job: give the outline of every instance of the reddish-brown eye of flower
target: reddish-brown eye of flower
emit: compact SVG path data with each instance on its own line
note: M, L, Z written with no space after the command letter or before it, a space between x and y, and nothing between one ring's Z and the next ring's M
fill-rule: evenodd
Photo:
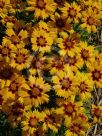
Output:
M29 91L30 97L32 98L36 98L41 96L42 89L35 87L33 88L31 88L33 89Z
M82 82L79 87L80 91L82 92L86 92L87 90L87 85L83 82Z
M42 47L46 46L47 41L46 40L43 36L41 36L37 38L37 45Z
M44 9L46 5L47 4L43 1L45 0L37 0L37 7L41 9Z
M88 17L87 20L87 24L92 25L93 25L95 21L93 20L96 20L92 17Z
M21 55L17 55L16 60L16 62L20 64L25 62L25 55L23 54L19 54Z
M69 89L72 83L72 81L71 80L67 78L68 79L64 79L60 82L62 83L62 88L65 89Z
M74 123L71 127L71 129L70 127L71 131L77 134L80 132L81 128L82 127L78 124Z
M69 11L69 16L71 17L75 17L77 14L76 9L72 8L69 8L68 13Z
M89 57L89 51L88 50L82 49L81 52L81 57L85 60L87 60Z
M71 103L70 103L66 105L64 105L64 107L65 113L70 116L74 113L72 112L75 112L75 105Z
M31 117L29 121L29 126L31 127L35 127L37 125L38 121L39 120L35 117Z
M93 80L95 80L99 81L100 78L101 80L102 73L99 71L95 69L92 73Z

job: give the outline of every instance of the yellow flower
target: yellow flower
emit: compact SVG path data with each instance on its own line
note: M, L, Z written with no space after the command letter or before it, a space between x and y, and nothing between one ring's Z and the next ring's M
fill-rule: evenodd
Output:
M76 93L76 79L73 74L72 71L68 71L68 73L62 72L60 72L57 76L53 76L52 79L52 80L54 84L54 86L53 87L57 95L61 97L67 98L71 96L71 95L75 95Z
M22 129L23 133L26 132L29 136L33 135L36 130L37 130L39 125L41 122L42 121L44 120L45 114L40 112L36 110L32 111L34 112L29 111L24 113L24 117L25 117L21 123L22 125Z
M71 4L70 4L67 2L66 1L63 8L61 8L61 9L63 17L65 17L69 23L73 21L76 23L80 22L79 21L79 18L81 18L81 15L80 10L81 10L79 5L78 5L74 2Z
M92 107L91 112L94 118L93 122L94 120L94 123L99 123L101 121L102 113L102 106L100 106L92 105Z
M94 66L90 68L89 71L91 75L92 79L96 86L96 87L101 88L102 88L102 65L91 65Z
M61 35L63 36L61 37L57 39L56 38L56 43L57 43L61 50L59 51L62 56L65 56L67 53L69 56L73 56L77 51L78 53L79 47L78 49L79 37L76 33L72 32L71 32L69 36L67 33L63 32Z
M86 116L82 114L81 116L80 114L78 115L73 119L69 119L66 121L68 121L66 126L67 128L66 133L65 131L65 136L80 136L78 135L86 136L86 133L90 126L88 122L88 120Z
M45 116L44 121L42 127L42 128L44 131L48 131L49 128L56 133L56 131L57 133L60 126L61 126L62 118L63 118L62 115L58 114L55 114L57 113L53 110L55 109L47 110L48 109L44 110Z
M55 112L58 114L62 115L64 119L64 123L66 127L67 125L68 127L69 123L70 120L75 118L76 116L76 115L80 114L84 114L84 110L82 102L75 102L75 96L71 96L71 97L65 100L64 101L62 105L58 108L56 108Z
M37 25L36 27L40 29L38 30L43 30L51 36L53 40L57 37L57 29L48 23L43 22L45 21L40 21Z
M28 0L29 7L26 9L29 11L34 11L34 13L35 17L45 19L51 15L52 14L53 14L56 9L56 2L55 4L54 0L49 0L51 1L45 0L38 0L32 1L34 0Z
M53 55L53 56L50 61L51 62L51 66L50 71L51 75L54 75L60 72L67 72L69 68L69 65L65 63L64 58L60 56L56 55Z
M16 48L14 45L14 44L11 43L11 41L5 38L4 37L2 44L1 46L0 44L0 58L1 56L4 60L5 59L6 62L10 63L12 55L11 57L11 54L14 55L17 49Z
M35 51L40 50L38 51L42 53L49 52L50 52L51 48L51 46L53 43L53 39L50 35L50 34L44 31L45 30L34 29L34 31L33 31L31 40L32 44L32 50Z
M67 53L64 57L64 61L66 65L67 63L71 68L73 72L77 72L79 68L80 70L82 68L84 63L82 59L80 54L76 54L72 56L68 56Z
M81 59L82 58L84 63L88 68L92 66L91 65L95 60L96 51L93 49L95 49L94 46L89 45L89 47L85 41L85 43L83 42L80 43L80 47L79 54L81 55Z
M23 48L25 45L25 41L24 41L28 36L28 32L25 30L21 29L17 35L17 32L13 30L14 25L13 27L12 24L13 26L12 22L9 27L8 27L6 31L7 39L11 39L9 40L15 45L19 44L20 45L19 48L22 44ZM9 25L8 23L7 25Z
M29 60L30 54L29 50L22 48L20 49L18 48L15 54L16 55L12 57L10 65L14 68L15 68L20 71L27 67L29 64ZM12 54L11 53L11 55L12 55Z
M8 63L2 62L0 64L0 78L3 80L11 80L11 78L16 74L14 73L18 73L18 71L10 66Z
M93 91L93 88L94 84L92 79L90 75L90 74L85 73L81 73L77 72L76 77L77 75L77 83L78 95L80 96L81 100L86 100L91 98L91 91Z
M58 32L60 32L64 30L68 30L67 31L71 29L72 27L72 25L67 21L69 20L65 20L67 19L61 15L63 14L59 14L56 12L55 11L54 15L51 16L51 20L48 24L54 28L56 28Z
M87 11L83 11L82 16L82 24L80 25L82 28L86 28L89 33L92 32L96 32L97 31L97 27L100 26L101 22L100 21L100 15L95 14L92 9L87 8L89 9Z
M45 81L41 78L43 77L34 77L30 76L29 79L29 83L28 83L30 88L29 89L28 91L21 90L18 92L19 96L23 98L24 100L25 105L28 105L37 107L42 104L45 103L47 103L49 101L49 97L47 93L48 92L50 91L50 85L44 82Z

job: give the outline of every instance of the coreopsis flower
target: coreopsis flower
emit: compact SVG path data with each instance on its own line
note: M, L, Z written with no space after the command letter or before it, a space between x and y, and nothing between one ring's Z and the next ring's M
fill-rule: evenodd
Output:
M5 17L7 16L8 12L12 12L12 6L10 4L10 0L5 0L7 1L3 0L0 0L0 17L3 19L1 19L3 23L5 23L4 20Z
M51 24L50 26L50 23L47 23L41 20L37 25L36 28L39 28L41 30L42 29L43 30L51 36L53 40L57 37L57 30L55 26L54 28Z
M18 95L18 91L23 90L28 90L29 88L29 87L23 75L15 74L9 82L7 86L5 87L7 88L9 92L11 92L15 99L16 95Z
M96 65L91 68L89 70L90 73L93 81L96 87L102 88L102 65Z
M86 116L84 115L79 115L81 114L77 115L74 119L69 118L66 123L67 131L66 129L65 136L74 136L72 135L76 136L81 135L86 136L86 133L90 126L90 123L89 125L88 120Z
M14 100L16 101L8 99L3 105L2 108L3 106L3 110L2 111L8 116L8 120L10 124L13 128L17 127L17 126L21 121L23 119L24 115L23 115L26 110L27 110L23 103L20 102L20 100Z
M81 56L81 58L82 58L84 63L88 68L92 66L90 65L95 61L95 57L96 53L94 46L89 45L89 47L86 42L81 42L80 44L80 48L79 52Z
M25 105L29 105L32 106L37 107L42 104L45 103L47 103L49 100L49 95L46 93L50 91L50 86L47 82L46 84L42 77L34 77L30 76L29 79L29 84L28 82L29 88L30 89L26 91L22 90L21 90L18 92L19 96L23 98L24 100Z
M79 35L75 34L77 33L71 32L69 36L66 32L63 32L61 35L62 37L56 39L56 43L57 43L61 50L58 52L63 56L65 56L67 53L69 56L73 56L76 52L77 53L79 49L78 47L79 41L79 38L80 40Z
M81 100L86 100L91 98L91 93L93 90L94 84L92 79L90 75L91 74L83 73L78 72L76 75L77 79L77 85L78 89L77 87L78 91L78 95L80 96Z
M50 24L53 28L57 28L58 33L59 32L65 30L67 31L71 29L72 27L72 25L67 21L69 20L65 20L67 19L60 14L55 12L56 13L52 15L51 18L52 21L49 22L49 26Z
M22 123L22 130L23 132L22 133L26 134L25 133L29 135L30 136L34 135L34 134L38 128L40 123L44 120L45 114L42 112L40 112L36 110L32 111L29 111L24 113L24 117L26 117L22 120L21 125Z
M50 52L52 44L53 44L53 40L49 33L45 32L44 30L34 29L34 30L32 34L31 40L32 44L32 50L34 51L38 51L42 53L49 52Z
M30 51L24 48L20 48L22 49L18 48L16 52L15 51L15 55L16 56L12 57L10 65L11 66L14 68L15 68L20 71L27 67L29 64ZM11 53L11 55L12 55L12 54Z
M94 13L93 10L88 8L88 10L87 11L83 11L82 16L82 24L80 25L82 28L86 28L89 33L92 32L96 32L97 31L97 27L100 26L101 22L100 21L100 16L101 15L93 14Z
M91 111L91 115L92 113L94 123L97 123L101 121L102 113L102 106L98 105L100 106L92 105Z
M57 113L53 110L55 109L48 110L47 108L45 111L44 109L45 116L44 121L42 127L43 130L46 131L50 128L52 131L57 132L58 132L59 127L61 126L61 121L62 123L63 118L61 114L55 114Z
M64 7L60 9L62 13L63 17L65 17L69 23L75 21L73 22L78 23L79 22L79 18L81 18L81 15L80 10L81 10L79 5L78 5L74 2L70 4L67 2L65 2Z
M54 86L53 87L57 95L61 97L67 98L71 96L71 95L75 95L76 93L76 88L75 90L76 86L76 77L75 79L74 75L72 71L67 71L69 72L62 72L61 74L61 72L57 75L52 77L52 82L53 80Z
M80 54L76 54L72 56L68 56L68 54L66 54L63 59L64 59L65 64L68 64L71 68L73 72L77 72L79 68L80 69L83 67L84 63L82 59Z
M28 36L28 32L27 31L22 29L23 30L20 30L17 34L17 32L13 30L13 24L12 23L8 24L10 23L6 24L8 25L8 27L6 31L7 38L6 36L6 38L10 40L14 45L17 45L17 43L20 47L22 45L24 48L25 44L25 40ZM10 25L10 26L9 27L9 25Z
M32 1L34 0L28 0L28 3L29 7L27 7L27 10L30 11L34 11L34 14L36 18L40 18L45 19L55 12L56 8L56 2L55 4L54 0L49 0L51 1L45 0L38 0Z
M6 62L10 63L11 59L12 56L14 56L17 49L16 48L14 45L15 44L11 44L13 43L9 40L5 38L4 38L2 42L2 45L0 45L0 57L2 57ZM11 54L12 54L13 55L11 55Z
M17 73L19 72L14 68L11 67L8 63L2 62L0 64L0 79L5 80L11 80L12 77Z

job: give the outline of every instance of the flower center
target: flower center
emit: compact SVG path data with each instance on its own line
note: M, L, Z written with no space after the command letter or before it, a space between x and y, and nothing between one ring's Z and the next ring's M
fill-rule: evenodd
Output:
M78 134L80 131L80 127L76 124L74 125L73 125L71 129L74 133Z
M44 37L42 36L38 37L37 40L38 46L44 47L45 45L46 47L46 41Z
M9 53L9 49L8 48L4 48L3 47L2 52L3 55L7 55Z
M71 17L75 17L76 15L76 10L73 8L69 8L69 14Z
M89 25L93 25L94 23L94 18L93 17L89 17L87 20L87 22Z
M45 4L44 0L38 0L37 3L38 8L43 9L45 8L46 2Z
M24 63L25 59L24 55L19 55L19 57L18 55L16 59L17 63L22 64L20 63Z
M41 89L40 89L36 87L34 87L29 93L31 98L38 98L36 97L41 96Z
M65 89L69 89L71 85L72 82L68 79L64 79L62 82L62 88Z
M80 90L83 92L85 92L87 87L86 88L86 84L85 83L81 83L80 86Z
M31 117L29 121L29 126L31 127L35 127L37 125L38 121L39 120L35 117Z
M84 60L87 60L89 57L89 51L84 49L81 51L81 55Z
M92 73L93 80L97 80L97 81L101 78L101 74L102 75L100 71L96 70L95 69Z
M71 115L73 115L71 114L75 111L74 107L76 107L74 105L70 103L71 104L65 105L65 110L66 114Z

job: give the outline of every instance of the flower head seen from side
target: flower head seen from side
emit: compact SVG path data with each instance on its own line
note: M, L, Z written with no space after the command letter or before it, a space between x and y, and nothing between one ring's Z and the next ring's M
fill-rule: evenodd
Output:
M35 13L35 17L38 18L46 19L48 17L52 14L53 14L56 9L56 2L55 4L54 0L49 0L51 1L45 0L38 0L32 1L34 0L28 0L29 7L26 9L29 11L34 11Z
M12 55L14 56L17 49L14 45L15 44L11 44L13 43L9 40L5 38L4 37L2 44L1 46L0 44L0 57L1 57L8 63L10 63Z
M32 106L37 107L42 104L45 103L47 103L49 100L49 95L46 93L50 91L50 86L47 82L46 84L42 77L37 77L33 76L35 77L30 76L29 79L29 84L28 82L29 88L29 90L27 91L21 90L18 92L19 96L23 98L24 100L25 105L30 105L32 108Z
M93 115L94 121L93 119L94 123L100 122L101 121L102 113L102 106L100 105L97 106L93 104L91 110L91 114Z
M91 92L93 91L94 83L90 75L91 74L86 73L82 73L78 72L76 75L77 79L77 83L78 95L80 96L81 100L85 100L83 101L90 99L92 97Z
M80 44L80 51L79 52L84 63L88 68L91 67L91 64L94 63L95 59L96 52L94 46L89 45L85 42L86 43L82 42Z
M60 129L61 123L63 119L62 115L58 114L53 110L55 109L49 109L51 110L46 109L44 110L45 116L44 121L42 127L43 130L46 131L50 128L52 131L56 133L57 132L58 132L59 127Z

